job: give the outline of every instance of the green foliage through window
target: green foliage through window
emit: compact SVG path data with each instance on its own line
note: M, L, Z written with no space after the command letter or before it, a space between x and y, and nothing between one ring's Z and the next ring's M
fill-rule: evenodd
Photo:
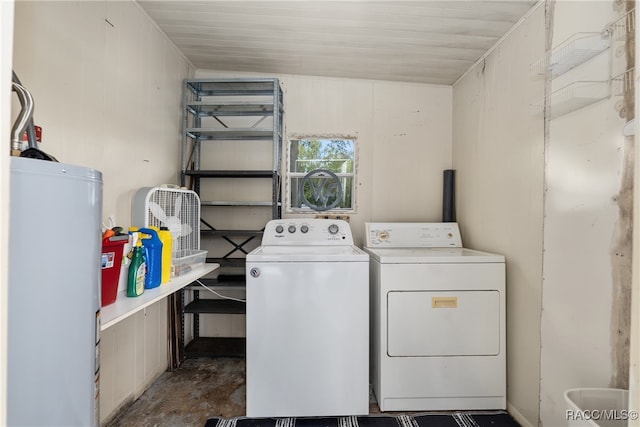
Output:
M290 208L294 211L305 211L309 210L322 211L330 210L335 211L353 210L354 206L355 159L355 139L316 138L294 139L290 141L289 150L289 160Z

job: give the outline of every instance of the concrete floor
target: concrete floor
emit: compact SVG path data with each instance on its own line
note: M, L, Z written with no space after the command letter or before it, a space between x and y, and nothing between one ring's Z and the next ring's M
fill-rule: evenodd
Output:
M143 395L110 422L105 427L141 427L162 426L181 427L204 426L208 418L217 416L231 418L245 415L245 360L241 358L203 358L199 359L187 359L177 371L163 373ZM378 406L372 396L370 408L370 413L379 413Z
M106 427L131 427L164 426L179 427L204 426L207 419L216 416L228 418L245 415L245 360L241 358L204 358L200 359L187 359L180 368L173 372L165 372L153 383L147 391L128 408L109 423Z

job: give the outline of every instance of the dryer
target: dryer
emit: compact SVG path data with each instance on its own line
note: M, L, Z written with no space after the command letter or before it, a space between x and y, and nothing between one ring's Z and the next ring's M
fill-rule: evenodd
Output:
M506 355L505 256L463 248L457 223L366 223L366 252L370 254L371 340L371 383L381 411L463 410L506 409Z
M247 417L270 417L363 415L369 413L369 255L354 244L349 224L339 220L293 218L272 220L265 227L262 245L247 255L246 316L246 357Z

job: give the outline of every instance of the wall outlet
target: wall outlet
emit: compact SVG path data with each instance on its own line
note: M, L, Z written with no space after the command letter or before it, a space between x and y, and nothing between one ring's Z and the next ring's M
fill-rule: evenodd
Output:
M337 214L316 214L315 218L323 219L327 219L342 220L348 222L349 222L350 218L350 216L349 215Z

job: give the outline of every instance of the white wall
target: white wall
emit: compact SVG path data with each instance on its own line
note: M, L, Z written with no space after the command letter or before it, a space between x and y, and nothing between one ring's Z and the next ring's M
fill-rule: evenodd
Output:
M479 64L454 86L454 112L453 165L458 171L458 217L467 245L507 254L508 393L509 409L523 424L553 426L567 425L563 392L572 387L628 387L630 266L630 220L632 153L621 132L625 122L616 109L622 99L615 96L546 122L527 105L536 103L545 93L545 81L529 72L529 66L543 58L546 41L555 47L576 32L599 32L625 10L616 9L626 2L600 1L579 2L563 1L546 3L554 13L545 22L544 7L540 7ZM616 44L611 50L548 83L551 92L579 80L605 80L626 68L624 45Z
M268 75L280 79L284 94L286 135L302 135L335 134L356 135L358 145L356 212L350 215L350 223L357 245L364 244L364 223L368 221L440 221L442 209L442 171L451 166L451 87L421 84L287 75ZM201 315L201 336L244 336L243 315L205 315ZM198 70L197 78L256 76L253 74ZM244 148L235 143L235 147L219 144L220 150L210 149L209 155L232 157L226 150L241 152ZM234 221L249 223L257 218L254 210L248 210L245 218L234 216ZM213 186L216 182L208 181L202 186ZM283 209L283 217L294 216ZM287 138L285 137L283 153L286 153ZM209 161L203 153L203 164Z
M619 190L626 141L619 139L622 121L612 108L613 99L550 122L546 153L548 190L543 186L545 166L543 119L530 111L529 104L544 94L544 82L531 76L528 66L542 57L544 50L544 7L540 7L486 58L452 87L283 75L287 133L357 133L360 146L358 212L351 217L357 239L362 243L364 221L438 221L441 210L442 169L457 169L458 215L466 245L507 255L508 387L509 410L524 424L565 425L561 390L578 385L609 385L615 377L610 323L613 315L612 242L616 243L617 208L612 200ZM194 70L136 6L129 2L23 2L16 4L14 68L36 100L36 123L44 128L43 149L65 162L97 168L105 174L104 217L114 214L119 224L129 226L130 196L140 186L178 182L181 80ZM134 398L166 367L166 304L160 303L106 331L102 336L101 419L109 418L124 403ZM553 42L561 41L573 31L598 29L613 16L612 2L558 2ZM577 182L566 170L587 171ZM199 73L199 77L221 75L210 71ZM4 49L6 14L2 8ZM568 339L582 351L567 348ZM7 186L0 175L0 191Z
M452 87L446 86L395 82L288 75L268 75L280 79L284 92L286 135L299 134L338 134L357 135L358 153L358 167L357 212L351 215L351 226L359 245L363 242L365 221L437 221L441 219L442 197L442 171L451 166L451 137ZM241 77L255 74L198 70L197 77Z
M181 80L192 72L191 67L138 8L129 2L20 2L17 7L15 68L23 82L33 94L36 102L35 120L43 129L43 149L62 161L96 168L104 173L104 219L114 214L119 225L128 226L132 191L142 186L178 182L179 161ZM358 241L362 240L365 221L438 220L441 212L442 170L450 167L451 128L451 88L442 86L291 76L280 76L285 89L286 125L289 132L358 133L359 146L359 171L358 212L351 217ZM103 332L101 346L101 419L107 419L123 404L139 395L147 384L166 368L165 317L166 305L160 303Z
M640 360L640 350L639 346L640 342L640 323L639 319L640 309L640 298L638 297L640 290L640 280L638 267L640 267L640 222L640 215L635 215L633 219L633 225L632 238L633 242L632 271L631 325L630 336L630 361L629 388L630 394L629 405L629 409L636 411L640 410L640 374L639 370ZM640 186L634 185L633 192L633 210L640 213ZM634 175L633 182L636 183L640 182L640 168L634 166ZM634 150L634 165L640 164L640 150ZM635 85L634 101L640 100L640 85ZM637 147L640 136L635 130L633 138L633 144ZM637 58L640 53L640 45L635 43L635 57ZM640 419L633 422L629 422L629 426L637 427L640 423ZM640 12L636 9L634 14L636 23L637 22Z
M625 156L631 156L622 132L625 121L616 110L616 104L623 100L618 95L551 120L546 147L544 249L544 268L541 335L541 371L540 418L543 426L557 426L567 422L563 394L566 389L581 387L628 387L629 299L630 295L631 217L624 207L630 208L631 194L622 195L623 181L633 163L632 156L625 165ZM557 2L554 9L552 46L557 46L574 33L602 31L625 10L619 11L611 1ZM552 91L580 81L607 81L616 70L626 70L625 56L616 48L624 45L614 42L612 49L550 82Z
M130 226L130 202L133 192L140 187L178 182L179 168L182 80L193 73L193 68L157 28L137 5L129 1L42 1L21 1L16 3L15 26L14 68L25 87L32 92L35 102L35 124L43 127L43 141L41 148L63 162L95 168L104 173L104 220L114 215L117 225ZM162 301L103 332L101 339L100 411L102 420L109 418L123 404L137 397L167 366L166 301ZM55 224L45 224L47 228L55 229Z
M35 123L43 127L43 143L41 148L57 157L59 161L78 164L102 170L105 184L104 194L105 216L114 213L119 224L130 225L130 196L136 187L163 183L178 183L180 165L176 160L180 154L181 80L193 71L191 66L134 2L93 1L89 2L43 1L21 1L16 4L15 55L15 68L20 78L35 98Z
M539 7L482 61L474 66L453 88L453 168L456 169L458 218L465 246L506 255L507 275L507 398L510 412L524 425L537 425L539 397L540 323L542 288L542 254L544 143L543 118L532 113L528 105L544 94L544 80L532 78L529 71L530 64L541 58L544 52L544 7Z

